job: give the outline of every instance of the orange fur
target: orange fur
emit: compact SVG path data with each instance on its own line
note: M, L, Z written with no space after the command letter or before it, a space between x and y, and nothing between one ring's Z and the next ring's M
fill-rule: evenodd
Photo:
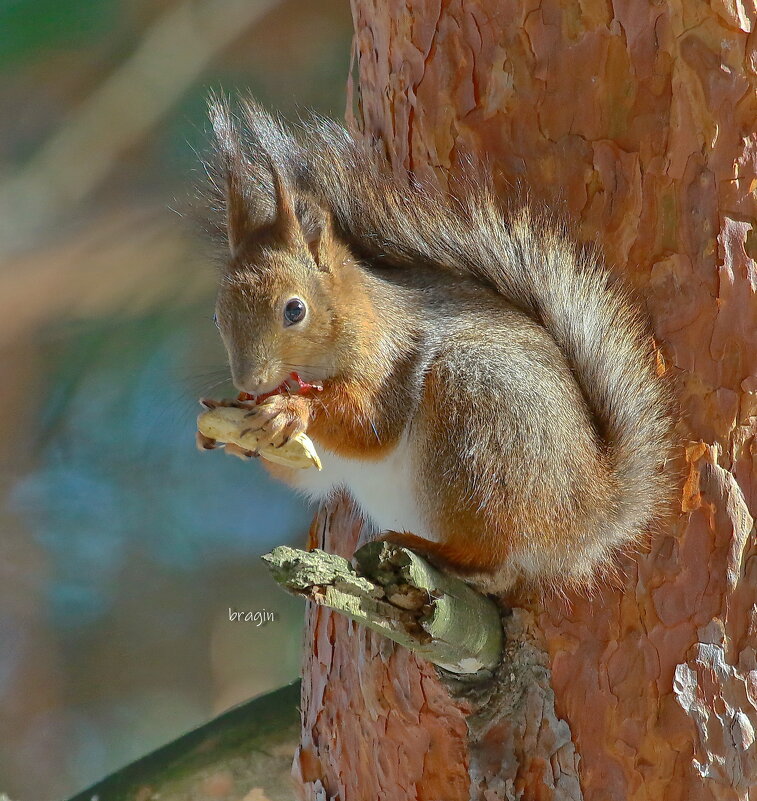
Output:
M375 390L366 382L342 381L335 380L325 383L323 391L311 400L312 416L308 434L317 442L335 453L348 458L373 460L382 458L396 443L402 432L402 425L383 425L380 431L375 431L370 422L375 416L376 401Z

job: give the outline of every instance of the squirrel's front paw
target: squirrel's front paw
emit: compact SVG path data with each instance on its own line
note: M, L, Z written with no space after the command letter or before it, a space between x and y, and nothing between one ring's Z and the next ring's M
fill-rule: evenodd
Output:
M301 396L280 394L272 396L256 407L250 410L245 416L249 423L249 430L256 433L259 438L259 447L267 445L276 448L281 448L293 438L306 432L309 420L310 410L308 401Z

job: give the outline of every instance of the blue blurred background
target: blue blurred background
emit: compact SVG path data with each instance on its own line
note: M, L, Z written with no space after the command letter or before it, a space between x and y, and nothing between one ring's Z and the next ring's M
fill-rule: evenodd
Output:
M41 801L64 797L236 703L296 678L299 664L302 605L279 591L259 566L258 555L279 542L302 542L310 516L290 493L268 481L259 465L194 450L198 395L228 396L232 392L212 318L214 273L207 250L182 213L200 171L197 154L208 142L205 101L209 89L250 90L266 104L291 115L304 106L341 118L352 28L347 0L152 0L5 0L0 6L0 480L0 790L16 801ZM276 620L264 626L229 622L228 609L273 611Z

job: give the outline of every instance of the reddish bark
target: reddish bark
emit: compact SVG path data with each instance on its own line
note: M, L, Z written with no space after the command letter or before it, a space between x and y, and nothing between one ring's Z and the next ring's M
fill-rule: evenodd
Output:
M454 703L438 680L433 666L390 641L325 608L310 604L305 638L306 648L303 688L303 739L294 767L295 778L306 790L304 798L315 798L320 785L327 791L326 798L352 799L411 798L426 801L468 799L468 783L465 705ZM345 498L330 511L322 510L311 528L311 545L349 557L356 548L362 524Z
M685 447L680 516L654 535L645 554L624 561L622 586L604 586L591 596L531 603L522 636L543 647L556 699L556 716L548 703L529 710L518 724L502 717L477 744L468 741L463 706L449 698L429 667L323 610L311 610L308 633L313 643L304 674L304 740L300 761L303 798L314 798L317 781L342 801L381 798L580 798L607 801L746 798L757 777L757 616L757 550L753 520L757 507L757 39L755 3L736 1L641 3L462 0L353 0L362 123L366 131L383 137L396 165L443 178L464 152L486 153L510 185L522 183L534 197L565 209L585 238L601 242L609 263L627 275L649 310L667 365L679 391ZM318 532L320 544L348 555L354 546L358 526L343 506ZM580 757L580 788L567 780L576 766L573 746ZM561 740L567 722L572 746Z

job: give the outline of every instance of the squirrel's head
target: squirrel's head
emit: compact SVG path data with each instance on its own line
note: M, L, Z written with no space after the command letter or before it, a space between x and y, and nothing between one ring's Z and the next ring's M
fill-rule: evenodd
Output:
M216 190L224 216L222 225L230 254L223 261L216 304L215 320L228 353L233 380L239 390L258 395L275 389L294 371L307 383L321 382L340 374L342 364L347 362L341 321L335 297L343 298L348 281L344 271L351 260L348 248L336 239L330 217L311 196L294 190L282 159L283 150L298 147L283 127L255 107L245 109L256 116L249 140L243 143L224 101L211 102L211 117L217 142Z

